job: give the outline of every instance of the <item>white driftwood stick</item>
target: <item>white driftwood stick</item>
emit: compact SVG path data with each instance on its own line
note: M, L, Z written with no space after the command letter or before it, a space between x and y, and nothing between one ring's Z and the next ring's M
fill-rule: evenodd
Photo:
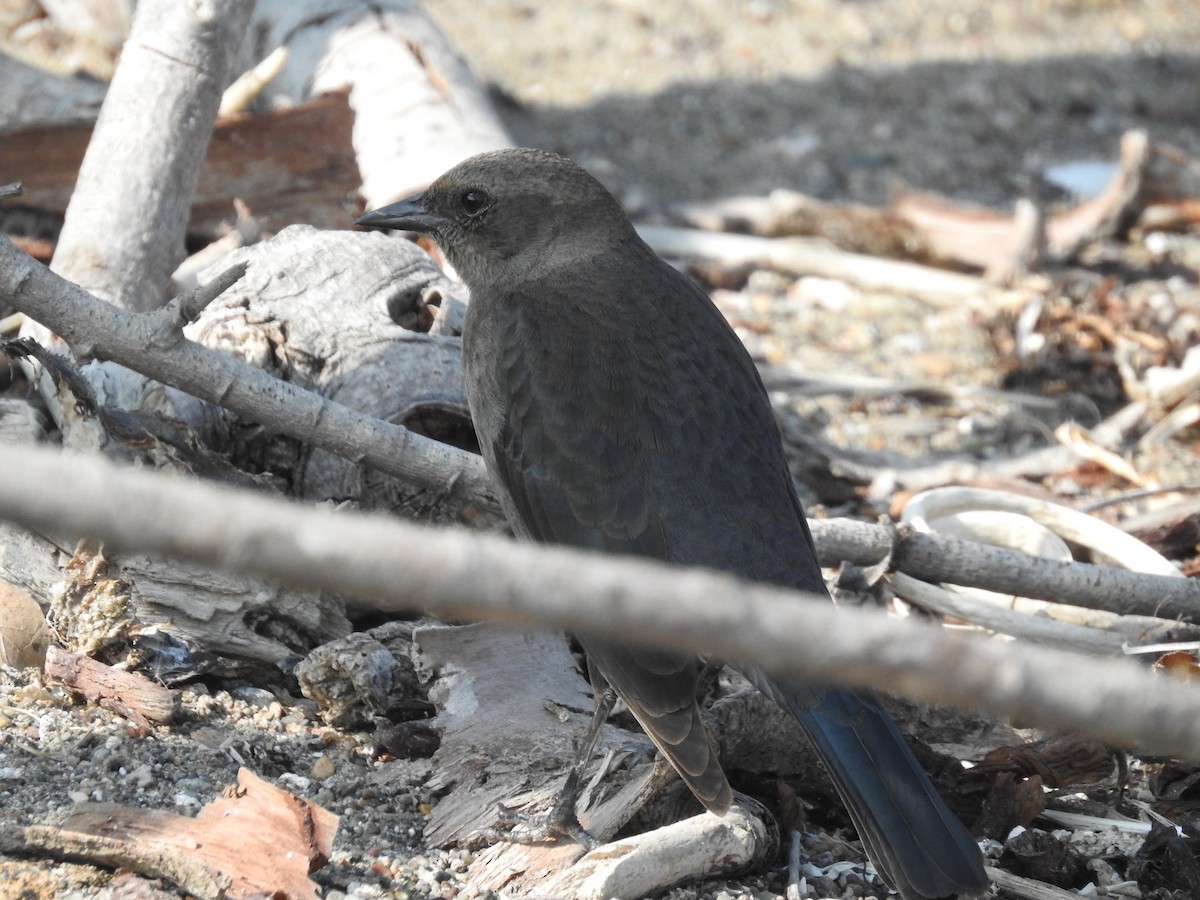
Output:
M424 528L388 518L307 510L290 503L202 483L116 467L98 458L72 457L38 449L0 445L0 515L31 528L54 528L68 521L74 531L100 539L117 551L137 548L342 593L385 613L422 607L443 615L565 628L610 640L634 641L678 652L710 654L795 679L816 679L889 692L958 708L1017 718L1031 726L1087 736L1120 746L1200 761L1200 694L1193 685L1154 675L1130 661L1091 659L1052 650L990 641L868 611L834 607L824 598L754 584L706 570L682 570L659 562L596 555L562 548L520 544L488 535ZM420 547L418 555L398 560L397 547ZM1163 584L1188 581L1163 577Z
M997 887L1003 889L1005 893L1026 900L1076 900L1080 896L1077 892L1065 890L1040 881L1011 874L997 867L988 866L986 871L990 879Z
M848 282L863 289L890 292L919 299L936 306L955 306L993 293L995 289L982 278L944 271L912 263L895 261L839 250L821 240L801 238L765 238L748 235L716 233L670 227L638 226L639 235L660 255L665 257L714 259L729 265L754 264L795 275L814 275Z
M588 853L572 866L530 892L532 898L574 897L580 900L603 900L614 897L642 897L656 894L701 872L707 877L717 877L743 869L762 856L770 842L764 822L736 805L723 818L707 812L649 832L605 844Z
M1105 631L1018 612L959 594L897 572L888 577L897 595L908 602L942 615L957 617L987 629L1042 644L1070 648L1078 652L1100 655L1118 655L1129 638L1123 634Z

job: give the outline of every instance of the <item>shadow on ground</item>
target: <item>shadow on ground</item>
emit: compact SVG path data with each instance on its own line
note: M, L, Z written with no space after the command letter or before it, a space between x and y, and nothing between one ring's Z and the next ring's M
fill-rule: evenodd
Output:
M1200 56L1165 55L1139 58L1095 56L1050 58L1022 64L938 62L880 71L843 66L816 80L782 79L771 82L680 82L653 96L612 94L594 103L567 108L500 103L501 112L518 143L564 152L589 166L636 210L738 193L760 194L783 186L825 198L884 203L891 188L904 185L1003 207L1022 195L1050 201L1063 197L1041 174L1047 164L1078 159L1115 160L1120 134L1135 127L1200 156Z

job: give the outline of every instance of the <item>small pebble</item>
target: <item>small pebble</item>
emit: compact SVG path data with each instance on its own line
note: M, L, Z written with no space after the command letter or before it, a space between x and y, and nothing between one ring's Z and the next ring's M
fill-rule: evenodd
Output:
M333 760L326 756L321 756L314 761L310 774L313 779L317 781L324 781L336 773L336 765Z
M233 697L244 702L253 704L260 707L267 708L278 701L271 691L260 688L249 686L240 686L230 691Z

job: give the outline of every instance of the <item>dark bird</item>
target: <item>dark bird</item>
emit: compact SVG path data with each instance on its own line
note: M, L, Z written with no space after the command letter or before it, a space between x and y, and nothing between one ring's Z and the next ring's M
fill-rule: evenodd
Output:
M472 294L462 336L466 389L480 446L514 530L524 538L719 569L745 578L815 593L826 592L814 545L794 487L768 398L749 353L704 291L661 259L641 240L619 203L594 177L566 158L524 148L483 154L462 162L421 193L360 217L358 225L423 232L437 241ZM978 847L941 799L878 700L865 693L786 683L745 667L746 678L799 719L827 767L874 864L905 900L977 893L988 884ZM696 697L698 660L624 644L580 638L591 668L602 674L704 806L721 815L731 804L731 792L702 723ZM798 651L820 635L796 635Z

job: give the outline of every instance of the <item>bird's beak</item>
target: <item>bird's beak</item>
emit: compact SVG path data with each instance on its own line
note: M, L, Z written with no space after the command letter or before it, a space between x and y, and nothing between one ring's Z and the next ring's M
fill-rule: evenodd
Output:
M446 218L426 210L422 204L423 193L418 193L397 202L365 214L357 219L355 224L364 228L379 229L394 229L412 231L422 233L433 233L449 222Z

